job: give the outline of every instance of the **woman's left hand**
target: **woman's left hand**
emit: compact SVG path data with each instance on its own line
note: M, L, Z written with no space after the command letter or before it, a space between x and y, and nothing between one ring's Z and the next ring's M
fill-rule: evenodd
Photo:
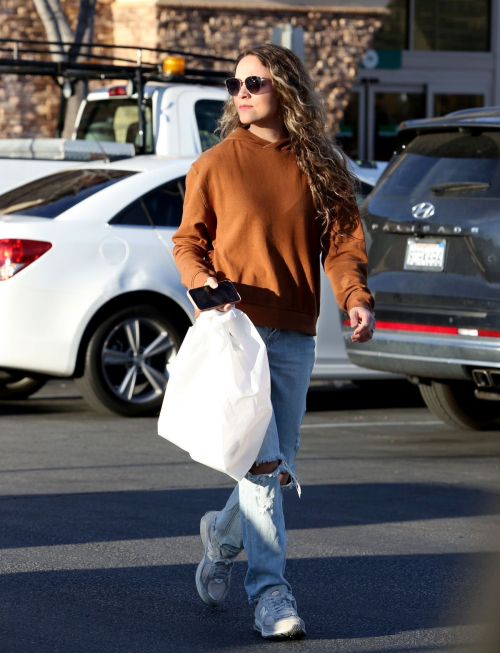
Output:
M351 336L351 340L354 342L358 342L362 343L368 341L373 337L373 333L375 329L375 318L369 310L363 307L352 307L349 312L351 327L356 329Z

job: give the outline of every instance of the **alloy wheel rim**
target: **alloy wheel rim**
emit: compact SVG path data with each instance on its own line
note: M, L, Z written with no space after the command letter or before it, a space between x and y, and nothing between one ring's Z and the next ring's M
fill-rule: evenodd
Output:
M164 393L170 374L171 365L177 354L177 348L170 333L160 321L150 318L136 317L124 320L115 326L105 338L101 353L101 368L107 385L114 395L123 401L134 404L145 404L156 399Z

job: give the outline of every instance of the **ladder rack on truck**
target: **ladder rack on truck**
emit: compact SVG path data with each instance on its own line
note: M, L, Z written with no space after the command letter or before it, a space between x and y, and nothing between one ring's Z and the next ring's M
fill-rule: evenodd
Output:
M0 39L0 53L7 53L11 56L0 56L0 74L39 75L50 76L61 89L56 136L60 136L63 128L66 103L73 93L73 84L78 80L101 79L120 79L127 80L127 95L131 97L136 94L137 98L139 121L139 154L145 154L145 127L144 84L149 81L157 81L184 84L192 84L201 83L205 85L219 86L223 85L223 80L230 75L229 71L208 69L190 68L185 66L186 58L211 61L222 61L232 65L234 60L217 56L163 48L154 48L138 46L123 46L101 43L76 43L60 41L42 41L26 39ZM90 61L78 61L72 60L60 61L27 59L22 56L30 53L50 57L54 54L70 57L74 48L84 48ZM93 54L92 48L128 50L135 50L137 57L135 64L133 60L121 57ZM142 52L153 52L163 55L163 61L157 64L143 63ZM31 45L40 46L49 46L45 49L32 49ZM50 46L60 47L59 51L50 50ZM65 50L64 46L70 47L70 54ZM110 60L124 63L109 63Z

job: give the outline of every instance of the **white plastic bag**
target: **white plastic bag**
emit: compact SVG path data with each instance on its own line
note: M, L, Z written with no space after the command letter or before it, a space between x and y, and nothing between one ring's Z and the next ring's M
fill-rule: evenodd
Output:
M173 363L158 423L158 434L188 452L192 459L227 474L239 482L255 462L272 415L270 372L266 347L255 326L245 313L233 307L227 313L214 309L201 313L187 333Z

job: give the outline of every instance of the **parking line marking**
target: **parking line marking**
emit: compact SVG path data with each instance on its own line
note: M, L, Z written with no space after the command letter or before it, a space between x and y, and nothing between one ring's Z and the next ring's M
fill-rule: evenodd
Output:
M380 426L408 426L433 425L444 424L444 422L438 420L434 421L428 420L430 421L408 422L366 422L358 421L360 422L338 423L308 424L302 424L301 428L319 428L332 427L339 428L365 426L365 427Z

